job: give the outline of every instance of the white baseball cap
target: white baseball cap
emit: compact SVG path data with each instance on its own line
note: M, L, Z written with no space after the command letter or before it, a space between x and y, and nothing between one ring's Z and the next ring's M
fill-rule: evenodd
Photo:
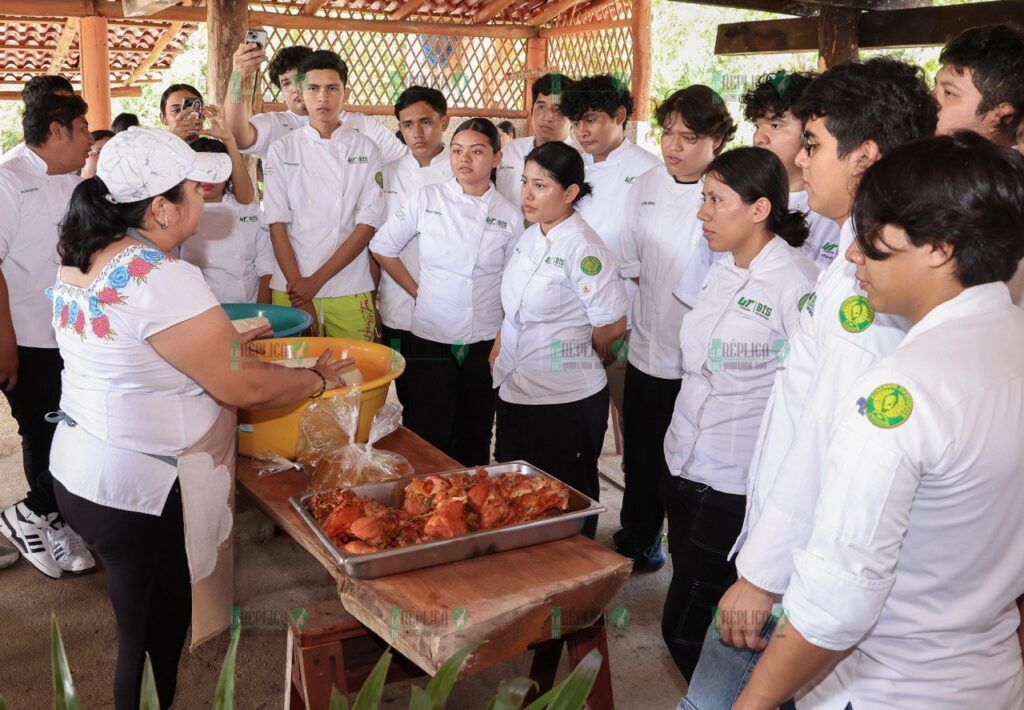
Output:
M108 188L108 200L115 203L129 203L160 195L187 179L199 182L216 183L226 181L232 173L231 158L225 154L196 152L185 142L169 131L153 128L133 127L112 137L103 147L97 163L96 174Z

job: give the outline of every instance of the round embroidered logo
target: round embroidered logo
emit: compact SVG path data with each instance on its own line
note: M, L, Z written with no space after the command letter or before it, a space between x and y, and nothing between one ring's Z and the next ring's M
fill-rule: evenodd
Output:
M383 172L379 171L375 175L375 181L378 186L383 190L384 185L382 173Z
M813 292L805 294L799 299L798 304L798 311L803 311L806 304L807 304L808 300L813 294Z
M911 395L905 387L897 384L884 384L873 390L867 399L865 413L869 421L874 425L881 428L893 428L899 426L909 419L913 409L913 400Z
M859 333L864 331L872 324L875 313L865 296L850 296L843 301L839 310L839 320L844 330L853 333Z
M580 263L581 269L586 276L596 276L602 269L602 263L599 258L592 256L587 256L582 259Z

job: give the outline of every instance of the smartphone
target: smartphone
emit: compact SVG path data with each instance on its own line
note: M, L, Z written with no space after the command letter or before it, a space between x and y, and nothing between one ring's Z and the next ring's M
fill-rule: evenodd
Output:
M265 49L268 43L268 33L262 29L253 30L251 29L246 32L244 42L248 44L257 44L261 49Z
M182 104L182 114L189 113L193 114L198 119L202 118L203 103L201 99L195 98L186 98Z

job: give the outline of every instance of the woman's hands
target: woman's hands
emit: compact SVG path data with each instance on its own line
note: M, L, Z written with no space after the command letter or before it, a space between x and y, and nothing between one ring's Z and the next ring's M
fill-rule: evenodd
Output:
M331 349L326 349L319 357L314 365L309 368L324 377L326 384L325 391L329 389L333 389L346 386L346 383L341 375L342 371L353 366L355 362L352 358L344 358L336 360L331 360L332 354Z

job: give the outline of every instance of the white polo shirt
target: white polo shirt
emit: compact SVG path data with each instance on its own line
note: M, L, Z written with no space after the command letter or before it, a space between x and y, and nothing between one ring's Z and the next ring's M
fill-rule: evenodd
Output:
M248 148L241 150L242 154L250 154L265 158L268 154L272 144L293 131L308 125L309 121L308 117L297 114L289 110L257 114L251 117L249 122L255 128L257 135L256 141ZM343 127L365 136L376 144L381 154L381 160L386 163L396 160L409 151L407 147L398 139L396 135L381 123L364 114L354 112L342 111L339 115Z
M58 227L67 210L71 195L82 179L74 174L48 175L46 162L29 147L0 166L0 268L7 283L10 310L18 346L54 349L57 345L51 324L51 309L45 292L53 283L53 276L59 264L57 251Z
M555 404L579 401L599 392L608 383L603 366L592 345L593 328L615 323L626 314L626 300L616 256L577 212L544 235L539 225L530 226L517 243L501 282L501 298L504 314L501 329L501 347L493 368L493 382L502 400L516 404Z
M326 140L313 128L307 125L274 142L265 163L264 219L267 225L285 223L301 274L306 277L316 271L349 237L358 224L379 228L385 215L380 154L371 140L341 126ZM318 298L346 296L372 291L374 286L370 272L368 251L363 250L352 262L329 280L317 294ZM287 290L287 282L276 259L270 287L282 292Z
M231 193L225 193L220 203L206 203L195 233L180 248L180 258L200 268L207 283L220 303L255 303L258 295L260 277L274 274L275 259L267 228L260 221L260 208L258 202L245 205L240 204Z
M803 212L809 228L809 235L804 244L800 247L801 251L817 263L819 269L825 269L837 258L845 258L844 254L839 253L840 228L836 222L815 212L809 208L807 191L798 191L789 193L789 209Z
M428 166L421 167L410 151L400 158L385 165L383 171L384 193L388 215L395 211L408 197L425 185L440 183L452 178L449 149L445 145L440 153L434 157ZM390 328L407 331L411 329L414 305L413 298L386 273L382 271L378 291L378 304L383 324ZM413 238L399 256L410 273L418 282L420 264L417 240Z
M795 628L814 645L838 651L856 647L828 679L797 705L803 707L901 708L1024 708L1024 669L1017 632L1020 620L1016 599L1024 593L1024 529L1019 522L1024 503L1024 449L1020 444L1024 421L1024 313L1011 303L1005 284L989 283L968 289L934 309L910 329L897 351L863 371L835 409L832 440L823 461L821 491L807 548L795 552L795 570L782 604Z
M702 247L703 237L702 224L696 217L701 205L702 181L689 184L678 183L663 166L656 166L639 177L628 193L625 206L627 227L620 245L620 275L626 279L639 278L638 293L632 304L632 326L627 353L629 363L647 375L669 379L680 379L683 375L682 355L679 344L680 323L690 308L673 295L673 290L688 271L693 279L702 283L712 262L710 250Z
M804 302L799 326L790 341L791 349L784 368L779 370L758 435L747 484L747 512L742 530L733 551L739 550L736 560L739 574L762 589L781 594L787 587L793 568L793 550L804 547L810 534L826 451L834 435L832 417L857 379L878 360L893 352L906 335L907 322L891 315L874 313L855 277L856 266L839 256L818 278L814 290ZM848 220L841 232L839 254L844 255L854 238L852 220Z
M790 339L797 326L800 298L809 292L818 272L812 261L776 235L745 268L737 267L731 253L726 255L712 266L697 303L683 318L678 333L685 373L664 443L665 458L671 474L706 484L723 493L743 495L759 425L777 368L786 365Z
M522 214L491 186L482 197L468 196L456 179L452 178L443 183L425 186L409 196L405 203L393 212L370 244L371 251L387 257L398 257L413 238L418 241L420 256L419 280L411 330L417 336L440 343L472 343L494 339L502 320L500 288L503 270L522 231Z
M522 177L524 170L526 157L536 146L536 136L527 136L507 142L502 148L502 158L496 171L497 175L496 186L500 194L518 208L521 208L521 199ZM579 151L579 147L570 131L569 135L563 142Z

